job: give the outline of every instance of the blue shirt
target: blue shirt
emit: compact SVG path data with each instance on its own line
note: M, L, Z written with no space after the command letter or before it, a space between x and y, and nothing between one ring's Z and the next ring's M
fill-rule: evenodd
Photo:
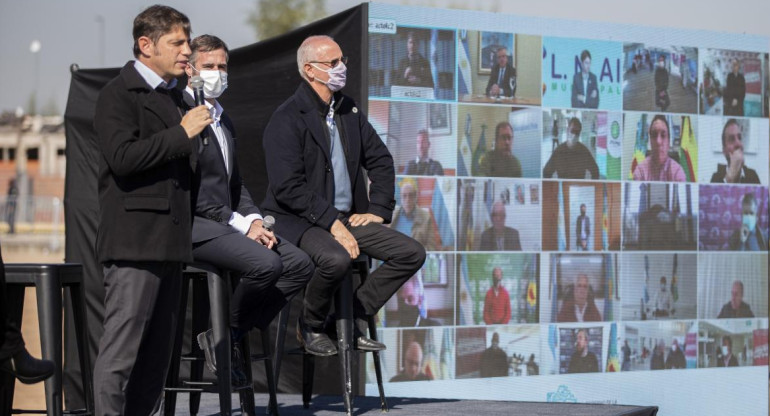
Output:
M330 134L331 142L331 150L332 170L334 177L335 190L334 197L334 205L337 210L344 213L349 212L352 206L352 191L345 156L338 129L334 120L334 100L332 100L326 119L327 128Z

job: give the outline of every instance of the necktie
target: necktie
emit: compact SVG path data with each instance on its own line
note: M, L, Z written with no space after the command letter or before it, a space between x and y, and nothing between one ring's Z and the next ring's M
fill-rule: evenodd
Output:
M499 75L497 85L502 88L503 77L504 75L505 67L501 67L499 73Z

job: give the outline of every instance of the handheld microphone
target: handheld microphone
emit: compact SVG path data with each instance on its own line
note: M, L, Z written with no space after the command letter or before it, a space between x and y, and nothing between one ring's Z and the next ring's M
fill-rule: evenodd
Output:
M272 232L275 224L275 219L273 216L269 215L265 217L264 216L262 225L265 230Z
M198 75L191 77L190 83L190 87L193 89L195 106L205 105L205 98L203 89L204 85L204 81L202 77ZM201 133L204 147L208 145L208 139L205 128Z

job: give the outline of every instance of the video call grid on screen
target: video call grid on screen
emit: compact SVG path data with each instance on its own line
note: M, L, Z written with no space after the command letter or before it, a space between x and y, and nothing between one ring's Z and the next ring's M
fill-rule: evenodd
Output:
M370 89L368 117L395 157L397 176L397 211L412 211L411 223L398 225L429 248L429 257L444 256L454 271L437 271L436 262L409 281L407 293L397 293L379 315L386 323L380 332L394 347L385 354L386 380L454 380L504 376L556 375L571 372L602 372L679 368L693 369L732 365L722 352L722 343L736 345L737 366L767 366L768 119L767 114L768 64L766 38L746 35L733 35L665 29L596 23L578 22L372 4L369 25L389 21L406 30L389 35L417 45L392 47L407 54L410 46L428 58L449 38L432 30L453 31L455 66L426 64L435 87L400 85L391 93ZM720 70L732 56L754 59L744 69L749 77L743 115L731 110L716 111L714 83L725 89L728 71L710 70L709 86L702 86L703 61L718 56ZM589 72L597 76L598 104L590 100L592 76L580 80L581 50L569 51L566 65L547 50L562 51L582 42L606 47L590 54ZM744 216L742 200L751 193L748 211L755 211L755 235L764 236L764 251L738 254ZM715 179L725 176L735 136L742 142L743 178L756 184L726 185ZM501 302L486 299L498 275L509 300L505 323L494 323ZM550 98L543 77L574 66L576 74L562 77L569 88ZM586 343L598 360L584 359L570 367L580 329L590 332ZM504 346L508 373L490 373L492 343ZM586 166L568 166L547 177L544 170L555 153L557 160L582 160ZM535 39L543 58L535 70L526 67ZM406 374L406 361L420 355L422 366L417 374ZM586 273L571 272L558 262L583 262ZM571 314L559 313L585 298L590 306ZM665 127L667 142L653 144L649 137ZM509 350L521 332L528 340L518 352ZM649 169L656 157L668 163L662 173ZM581 234L581 216L591 222L587 239ZM668 76L668 89L657 95L657 82ZM600 85L610 73L614 96L606 99L610 85ZM423 396L442 396L421 382ZM451 78L454 91L449 94L439 91ZM589 91L582 97L573 97L574 86ZM488 160L510 162L498 170ZM497 96L486 90L500 81ZM623 362L627 340L631 362ZM762 240L742 247L755 251ZM657 360L661 343L664 349L662 365ZM675 340L679 347L666 364ZM515 68L516 81L509 80L510 68ZM572 40L568 27L582 36ZM537 268L525 260L537 256ZM544 400L544 394L522 398ZM379 42L390 34L376 33ZM532 86L533 73L541 77Z

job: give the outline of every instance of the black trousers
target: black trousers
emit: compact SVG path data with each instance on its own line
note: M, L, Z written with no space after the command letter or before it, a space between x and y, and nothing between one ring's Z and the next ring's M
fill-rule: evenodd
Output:
M24 349L24 343L19 328L14 324L10 322L8 309L9 301L7 297L5 274L4 265L0 252L0 301L3 303L0 306L0 362L5 360Z
M358 227L351 227L344 222L358 243L361 252L384 262L354 292L354 309L357 316L366 315L374 315L402 285L422 267L426 256L424 247L412 238L380 224L372 223ZM319 227L311 227L302 236L299 247L309 254L316 266L315 272L306 289L304 301L304 319L306 324L315 328L321 327L330 310L335 292L344 278L350 274L352 262L348 253L334 238L331 233Z
M314 268L309 256L292 244L279 238L279 244L271 250L240 233L231 233L194 245L193 254L195 261L205 262L241 275L241 279L231 299L231 326L246 331L254 327L265 328L289 300L304 287L312 276Z
M178 311L181 294L181 282L182 264L177 262L118 262L104 265L105 301L104 330L94 371L95 414L101 416L133 415L142 416L153 414L158 408L171 356Z

